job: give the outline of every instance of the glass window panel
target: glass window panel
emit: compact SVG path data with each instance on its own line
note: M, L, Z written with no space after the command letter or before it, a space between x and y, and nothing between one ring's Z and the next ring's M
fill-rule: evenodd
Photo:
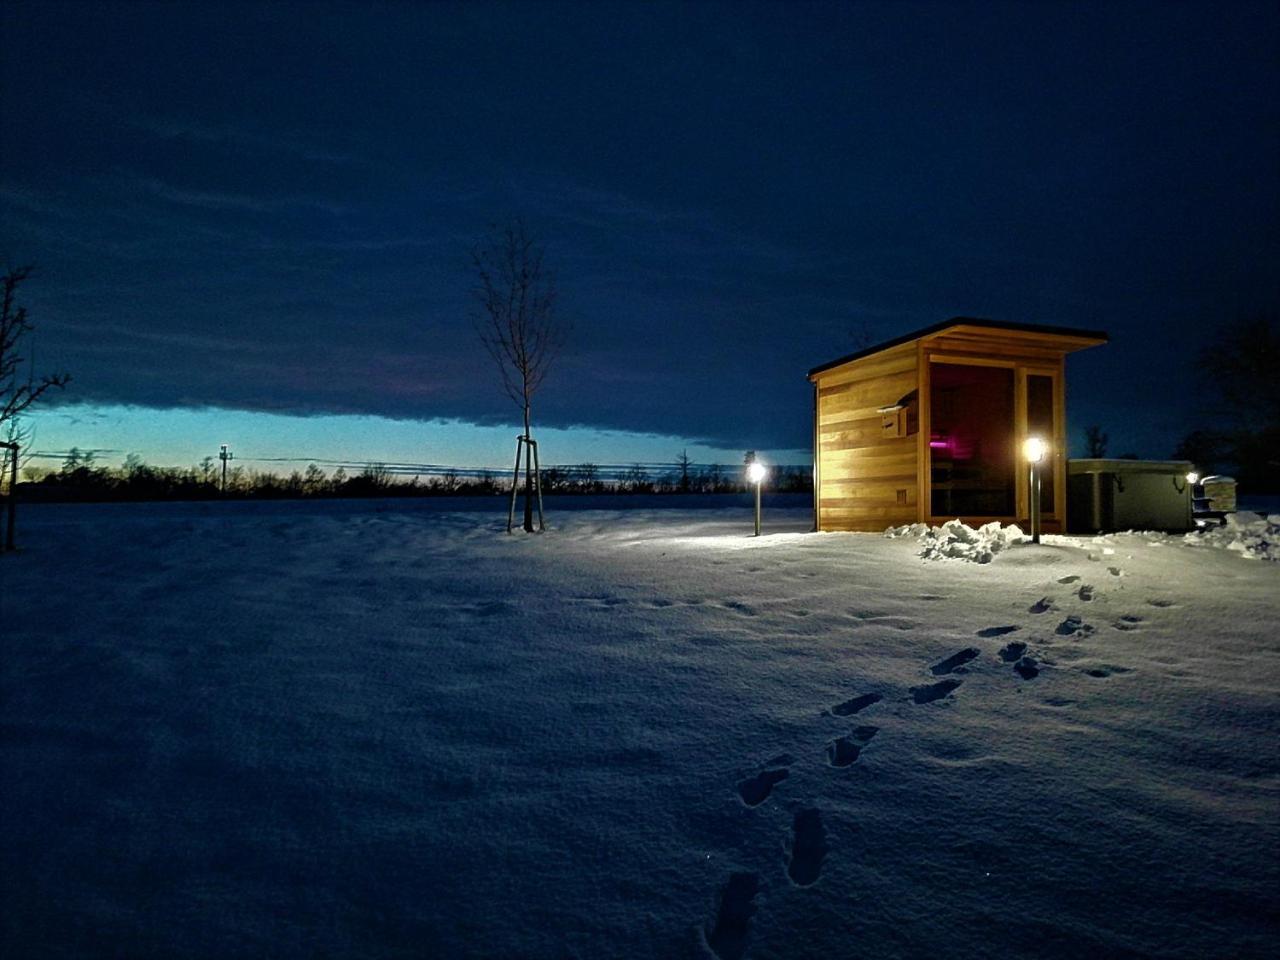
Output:
M931 421L930 449L932 466L931 511L934 517L1013 517L1015 513L1014 374L1011 368L939 363L931 365L930 383Z

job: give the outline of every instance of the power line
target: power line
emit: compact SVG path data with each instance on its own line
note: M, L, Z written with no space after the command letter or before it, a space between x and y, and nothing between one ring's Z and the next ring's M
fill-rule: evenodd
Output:
M249 457L236 454L235 459L241 464L281 464L314 465L325 468L359 472L373 468L395 476L431 475L451 475L463 478L501 477L510 472L510 465L492 466L462 466L437 463L398 461L333 459L320 457ZM610 481L625 479L638 468L654 478L666 474L679 475L681 465L675 461L632 461L616 463L602 463L591 461L549 464L542 467L543 474L553 471L569 476L579 476L589 467L597 480ZM717 468L724 474L731 474L739 469L737 462L689 462L689 473L703 474ZM49 460L66 460L72 451L37 451L30 455L34 458ZM103 448L78 450L80 456L95 459L101 454L118 453L122 451ZM809 464L770 464L773 470L809 470Z

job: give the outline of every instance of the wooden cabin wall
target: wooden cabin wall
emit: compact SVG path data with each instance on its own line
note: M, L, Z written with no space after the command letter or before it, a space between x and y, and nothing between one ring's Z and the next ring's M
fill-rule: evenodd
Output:
M816 375L817 395L817 510L819 530L883 531L887 526L916 522L920 508L917 463L917 423L914 417L907 437L883 437L879 408L894 404L918 387L917 344L909 343Z

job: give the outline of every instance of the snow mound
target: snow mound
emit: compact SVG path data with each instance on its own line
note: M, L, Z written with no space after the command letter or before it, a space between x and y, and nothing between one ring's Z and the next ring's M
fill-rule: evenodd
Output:
M1280 562L1280 514L1263 515L1246 511L1226 515L1224 525L1187 534L1184 540L1193 546L1213 546L1236 552L1249 559L1259 559Z
M883 535L888 538L915 538L921 541L920 557L928 560L955 559L983 564L991 562L996 554L1015 544L1023 542L1025 535L1015 523L1005 526L993 521L975 529L958 520L951 520L940 526L931 528L922 523L891 527Z

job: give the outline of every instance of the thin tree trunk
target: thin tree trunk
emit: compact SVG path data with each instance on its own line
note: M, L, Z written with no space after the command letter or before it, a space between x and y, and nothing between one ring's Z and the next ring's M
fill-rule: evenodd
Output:
M4 545L4 550L10 552L15 550L16 495L17 474L19 451L19 445L15 443L10 446L12 458L7 507L7 522Z
M533 473L531 444L525 443L526 472L525 481L524 512L524 528L526 532L534 532L533 515ZM526 440L531 439L530 428L530 406L527 401L524 406L524 423Z

